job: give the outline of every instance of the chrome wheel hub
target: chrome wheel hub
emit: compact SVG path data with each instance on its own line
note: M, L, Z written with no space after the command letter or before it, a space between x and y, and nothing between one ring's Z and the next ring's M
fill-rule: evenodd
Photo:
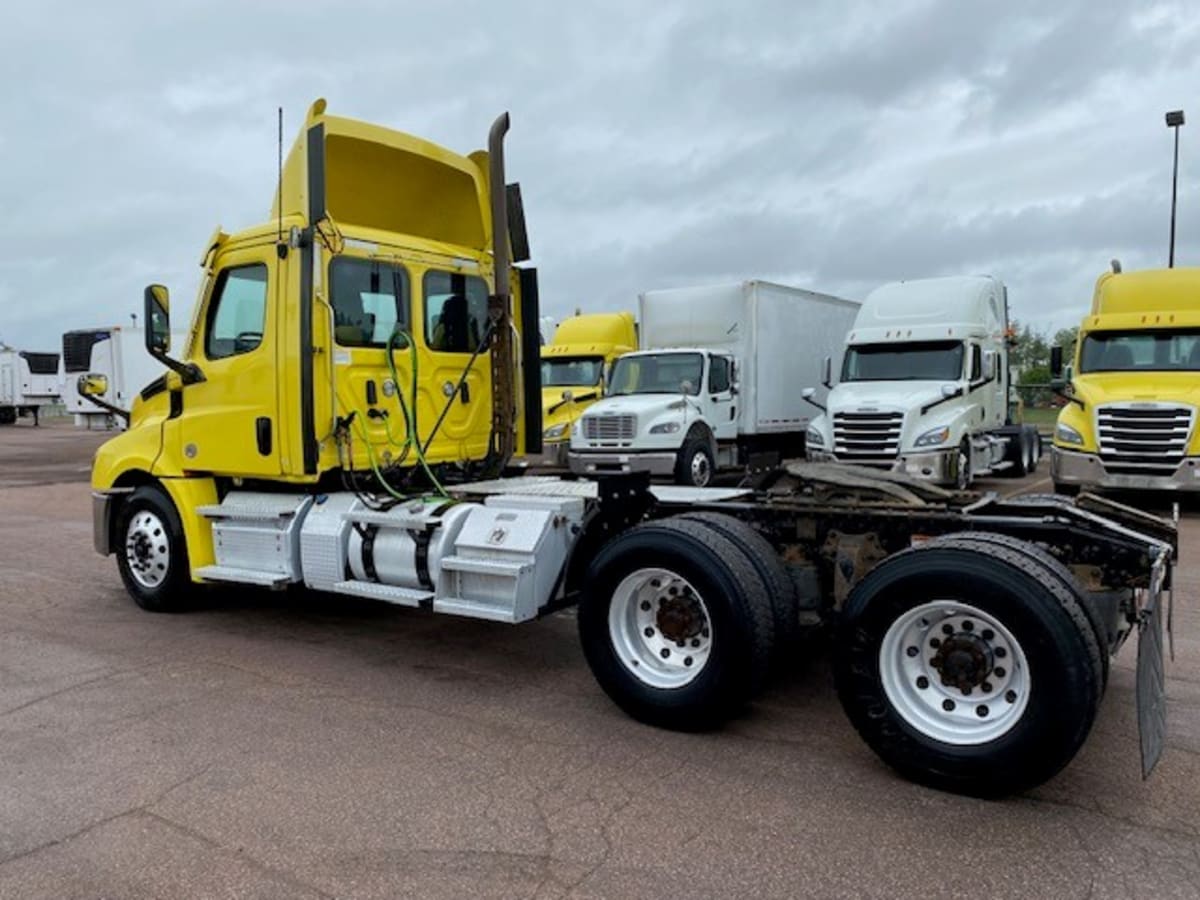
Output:
M125 554L129 569L136 582L144 588L152 589L159 586L166 578L170 562L168 537L164 524L155 513L142 509L134 514L127 531L125 545Z

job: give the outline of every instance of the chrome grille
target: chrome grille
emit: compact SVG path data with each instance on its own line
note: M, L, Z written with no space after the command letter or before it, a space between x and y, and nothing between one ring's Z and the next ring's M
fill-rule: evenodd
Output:
M838 412L833 415L834 451L839 460L850 462L877 463L889 463L898 457L903 420L903 412Z
M636 416L627 414L619 415L592 415L583 417L583 425L584 437L589 440L598 441L630 441L634 438L636 431Z
M1172 474L1183 460L1194 421L1194 408L1147 404L1135 406L1100 406L1096 413L1100 457L1108 471L1117 474Z

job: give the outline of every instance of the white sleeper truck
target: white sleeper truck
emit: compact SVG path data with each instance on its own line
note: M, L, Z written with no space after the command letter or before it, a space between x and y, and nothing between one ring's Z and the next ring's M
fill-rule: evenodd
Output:
M569 461L572 472L587 475L639 472L672 477L680 484L705 487L718 469L772 465L787 457L803 457L805 434L813 411L797 390L814 360L840 351L859 304L831 296L760 281L749 281L738 284L647 292L639 297L640 351L622 356L614 364L606 397L588 408L571 432Z
M935 483L966 488L975 477L994 473L1020 476L1035 468L1040 452L1039 437L1034 427L1010 423L1008 395L1010 377L1007 353L1007 292L1002 282L987 276L962 276L895 282L876 289L864 301L847 339L839 384L832 386L832 360L826 359L821 380L829 395L823 404L814 388L803 391L808 400L823 411L808 428L807 451L810 461L852 463L903 472Z

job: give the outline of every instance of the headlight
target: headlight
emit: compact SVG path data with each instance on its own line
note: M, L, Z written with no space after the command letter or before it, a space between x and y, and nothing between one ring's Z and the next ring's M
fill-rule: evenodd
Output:
M656 424L649 429L649 434L671 434L680 430L681 426L679 422L672 421Z
M569 423L559 423L545 430L544 434L544 438L548 440L553 440L563 437L567 432L569 428Z
M815 446L824 446L824 441L822 433L814 428L809 428L807 431L807 435L806 439L808 444Z
M915 446L919 447L934 446L944 443L950 437L950 430L949 426L944 426L928 431L918 437L915 442Z
M1084 441L1083 436L1076 430L1064 424L1058 423L1055 429L1055 440L1065 444L1083 445Z

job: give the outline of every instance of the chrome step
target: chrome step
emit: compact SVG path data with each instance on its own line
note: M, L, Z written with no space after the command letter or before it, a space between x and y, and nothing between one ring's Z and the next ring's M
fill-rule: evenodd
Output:
M279 589L287 586L292 580L286 574L228 566L216 565L207 565L194 570L194 575L208 581L236 583Z
M355 580L346 580L332 585L329 590L340 594L389 603L396 605L416 608L432 600L434 594L429 591L412 589L391 585Z

